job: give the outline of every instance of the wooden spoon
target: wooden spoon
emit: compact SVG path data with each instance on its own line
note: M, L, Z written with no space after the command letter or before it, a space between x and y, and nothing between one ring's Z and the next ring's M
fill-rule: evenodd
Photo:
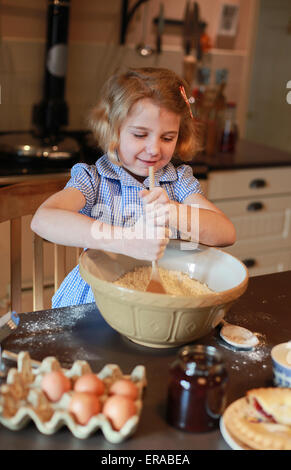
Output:
M152 269L151 278L147 287L145 291L155 293L165 294L166 292L162 284L162 282L159 274L157 261L153 260L155 261L152 261ZM154 166L150 166L149 169L150 189L153 189L155 185L154 174Z
M251 349L259 343L259 341L257 337L254 333L247 329L241 326L233 325L229 323L222 319L223 326L220 331L220 335L222 339L232 346L241 349Z

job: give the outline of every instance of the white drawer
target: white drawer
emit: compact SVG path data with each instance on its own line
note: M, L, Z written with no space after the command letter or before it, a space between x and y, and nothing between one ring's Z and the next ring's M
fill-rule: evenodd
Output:
M223 199L245 197L258 197L262 195L278 194L291 193L291 166L275 168L266 168L247 170L214 171L209 173L208 182L208 198L214 202L218 199Z
M279 196L275 197L265 197L253 199L238 199L234 201L219 201L215 204L232 220L236 229L237 236L237 240L242 240L251 239L257 237L264 237L266 238L275 237L279 240L291 239L291 196Z
M291 250L291 237L287 238L281 237L283 235L279 234L275 236L265 236L250 238L251 237L241 240L237 240L233 246L222 248L235 256L240 257L242 254L248 257L249 253L261 254L275 252L279 250Z
M289 270L291 269L291 249L286 251L275 251L264 253L251 252L246 253L242 253L235 256L246 264L250 276L253 276L267 274ZM223 251L231 252L231 250L227 249Z
M243 215L256 216L259 214L280 211L278 212L284 211L291 208L291 194L287 196L279 196L265 197L267 196L252 198L221 201L216 202L216 206L222 210L228 217L241 216Z

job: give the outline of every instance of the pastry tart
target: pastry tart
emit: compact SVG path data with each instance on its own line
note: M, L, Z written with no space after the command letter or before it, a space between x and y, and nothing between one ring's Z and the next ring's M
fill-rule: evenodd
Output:
M224 425L229 434L237 441L241 443L243 447L247 447L258 450L291 450L291 389L285 388L259 388L248 391L245 397L239 399L228 406L223 416Z

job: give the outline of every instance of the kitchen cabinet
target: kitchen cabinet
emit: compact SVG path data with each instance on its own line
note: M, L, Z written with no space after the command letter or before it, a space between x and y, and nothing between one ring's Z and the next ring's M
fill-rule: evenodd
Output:
M237 242L231 247L224 248L226 251L244 261L248 268L251 276L271 273L291 269L291 166L278 167L213 171L209 173L207 197L230 218L234 224L237 232Z

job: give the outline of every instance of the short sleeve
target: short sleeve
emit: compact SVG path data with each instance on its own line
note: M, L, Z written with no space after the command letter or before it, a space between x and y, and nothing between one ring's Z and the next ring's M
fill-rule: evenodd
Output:
M188 165L182 165L177 168L178 181L176 182L175 193L178 202L182 203L189 195L194 194L199 194L204 195L202 188L198 180L194 177L192 168Z
M78 163L73 166L71 170L71 177L65 187L72 187L78 189L84 196L86 200L86 203L84 207L80 212L87 215L91 215L92 208L95 203L99 181L99 175L97 169L95 165L90 165L83 163Z

